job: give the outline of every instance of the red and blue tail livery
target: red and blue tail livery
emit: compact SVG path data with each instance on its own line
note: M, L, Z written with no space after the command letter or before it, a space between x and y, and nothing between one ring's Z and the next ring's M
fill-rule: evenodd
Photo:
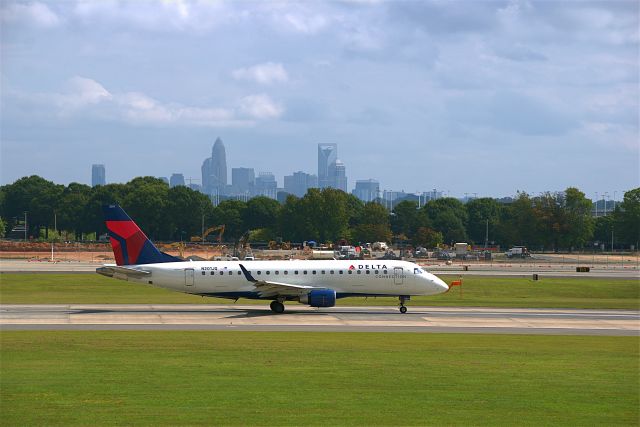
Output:
M161 263L182 261L181 259L162 252L153 244L136 224L119 205L105 205L103 209L104 216L117 266Z

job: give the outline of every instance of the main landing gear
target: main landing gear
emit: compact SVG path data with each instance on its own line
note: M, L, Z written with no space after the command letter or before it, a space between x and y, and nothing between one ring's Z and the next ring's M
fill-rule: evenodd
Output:
M284 304L282 302L275 300L276 301L272 301L270 305L271 310L275 313L280 314L284 312L285 308Z
M400 305L399 309L400 313L404 314L407 312L407 308L404 304L406 300L407 301L411 298L407 296L401 296L399 297Z

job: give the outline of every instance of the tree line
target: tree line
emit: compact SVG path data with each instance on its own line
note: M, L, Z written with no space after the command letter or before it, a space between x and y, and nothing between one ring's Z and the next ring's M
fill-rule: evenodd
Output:
M640 187L626 192L623 200L610 215L595 218L591 216L592 202L578 188L569 188L559 193L545 193L535 197L520 192L512 203L505 204L491 198L477 198L465 203L453 198L442 198L430 201L420 207L415 201L405 200L397 203L390 212L381 204L374 202L365 203L354 196L335 189L311 189L301 198L289 195L283 203L264 197L257 197L246 201L224 200L215 207L206 195L183 186L170 188L164 181L153 177L138 177L125 184L111 184L93 187L76 183L63 186L34 175L22 178L11 184L0 187L0 233L5 233L22 220L23 212L28 212L28 235L46 238L53 227L70 232L77 241L88 235L98 236L106 232L100 207L109 203L119 203L152 240L188 240L192 236L199 236L204 228L225 224L225 241L235 241L250 229L252 241L267 241L279 239L294 242L308 241L361 243L378 241L399 242L428 247L459 242L508 246L523 245L535 250L579 249L602 243L610 244L612 236L616 246L638 245L640 238Z

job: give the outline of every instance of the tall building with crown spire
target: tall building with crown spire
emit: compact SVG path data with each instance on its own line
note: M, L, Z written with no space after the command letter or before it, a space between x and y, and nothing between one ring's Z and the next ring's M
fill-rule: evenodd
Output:
M201 169L202 175L202 182L203 192L208 195L217 194L225 194L227 183L227 175L226 152L224 145L221 139L218 136L212 148L212 155L204 161Z

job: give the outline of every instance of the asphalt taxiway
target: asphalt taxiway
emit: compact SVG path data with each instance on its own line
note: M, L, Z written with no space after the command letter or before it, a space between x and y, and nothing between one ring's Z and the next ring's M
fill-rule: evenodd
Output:
M324 309L315 309L301 305L289 304L285 313L277 315L262 307L254 305L173 305L95 304L87 305L73 304L69 305L0 305L0 330L213 330L330 331L483 333L573 335L621 335L640 336L640 312L631 310L514 309L508 308L432 307L409 307L409 312L403 316L394 307L336 307Z

